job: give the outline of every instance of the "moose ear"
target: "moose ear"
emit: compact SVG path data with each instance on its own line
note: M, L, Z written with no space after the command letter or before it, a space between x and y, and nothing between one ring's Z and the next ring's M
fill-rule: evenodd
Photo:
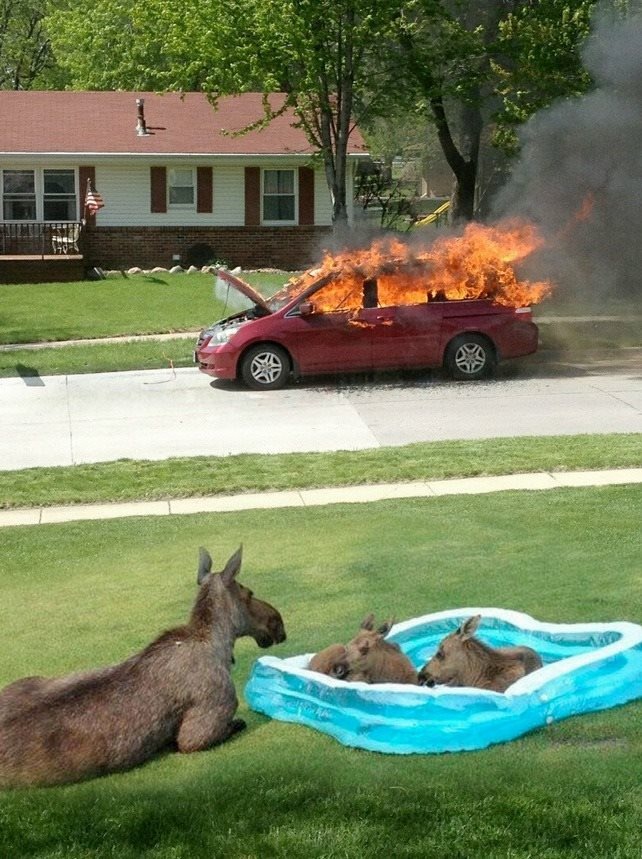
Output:
M476 631L481 621L481 615L475 615L462 623L458 630L458 635L461 637L462 641L466 641L472 637Z
M394 618L390 618L390 619L386 621L379 627L377 631L381 636L385 636L389 632L392 627L394 623Z
M220 574L222 580L225 586L229 586L240 570L242 558L242 544L239 548L229 560Z
M201 585L205 578L211 572L212 562L210 554L204 547L199 547L199 563L197 575L197 584Z
M374 627L374 614L370 612L364 619L361 623L360 628L365 629L371 631Z

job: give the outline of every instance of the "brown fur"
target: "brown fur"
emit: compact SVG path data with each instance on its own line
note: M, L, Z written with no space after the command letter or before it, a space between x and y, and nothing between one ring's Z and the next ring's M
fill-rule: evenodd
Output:
M466 620L456 631L442 639L435 654L419 672L419 682L424 685L441 684L456 687L468 686L502 692L523 676L542 667L542 660L536 652L527 646L492 648L473 636L481 619L480 614Z
M374 617L371 613L362 622L359 633L346 645L348 668L348 675L343 679L376 683L391 682L389 683L418 684L418 676L414 666L395 643L386 641L384 637L393 625L391 620L380 626L378 630L374 630Z
M320 651L313 656L309 662L307 669L340 679L347 679L348 669L347 653L345 645L340 644L333 644Z
M176 746L181 753L201 750L222 742L245 725L234 717L238 701L230 674L235 638L252 635L261 648L286 640L282 618L274 607L253 597L252 592L235 581L241 562L241 548L230 559L221 574L211 572L211 557L201 548L197 598L187 623L165 632L144 649L120 664L55 679L30 677L15 681L0 691L0 787L65 783L133 767L165 748Z

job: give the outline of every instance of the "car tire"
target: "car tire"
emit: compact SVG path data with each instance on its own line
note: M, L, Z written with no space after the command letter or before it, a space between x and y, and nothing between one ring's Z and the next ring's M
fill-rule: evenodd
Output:
M457 336L449 345L446 352L445 365L452 378L456 380L475 380L485 378L490 374L496 364L496 357L493 345L489 340L481 335L471 333Z
M284 387L290 375L291 365L287 352L279 346L271 344L257 344L249 349L242 359L241 364L241 376L246 385L255 390L275 390Z

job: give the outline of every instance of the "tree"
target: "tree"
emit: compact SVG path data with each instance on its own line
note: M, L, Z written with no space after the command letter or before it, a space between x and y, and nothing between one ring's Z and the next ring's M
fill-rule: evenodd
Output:
M46 19L55 56L68 75L72 87L79 89L100 90L136 89L145 91L157 88L160 78L168 64L163 47L163 31L154 24L145 4L134 0L69 0L62 8L52 9Z
M52 71L54 65L50 41L44 23L47 0L0 0L0 89L31 89L38 85L46 84L45 75Z
M496 87L503 105L496 115L497 129L495 139L497 144L511 155L518 150L516 129L532 115L559 98L579 95L589 88L591 80L581 61L580 50L589 33L595 0L541 0L537 3L526 3L507 15L500 25L492 67L497 79Z
M455 222L470 220L476 216L478 189L478 173L482 135L489 116L492 94L490 59L499 21L510 3L499 0L473 0L463 3L458 0L444 0L438 4L418 0L409 15L397 49L399 53L398 73L405 86L406 98L411 100L432 120L444 155L453 173L454 183L451 204L451 220Z

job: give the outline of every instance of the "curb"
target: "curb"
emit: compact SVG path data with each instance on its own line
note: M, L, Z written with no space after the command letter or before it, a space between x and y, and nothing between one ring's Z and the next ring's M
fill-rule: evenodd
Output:
M541 472L431 481L422 481L392 484L366 484L354 486L219 496L172 499L159 501L114 503L26 508L0 511L0 527L50 524L74 521L125 518L139 516L185 515L208 512L230 512L254 509L271 509L295 507L307 507L345 503L366 503L376 501L418 497L436 498L448 495L481 494L503 491L526 490L531 491L574 487L619 485L642 483L642 468L564 472Z

